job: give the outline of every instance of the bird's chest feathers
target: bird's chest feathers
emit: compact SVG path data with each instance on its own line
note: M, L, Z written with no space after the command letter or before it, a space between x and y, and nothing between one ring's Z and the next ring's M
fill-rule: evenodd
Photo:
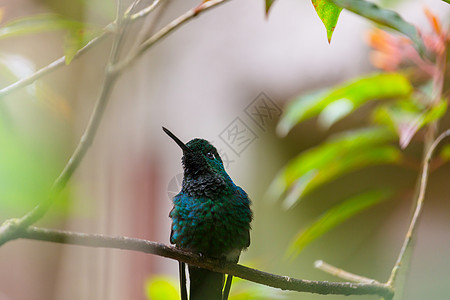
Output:
M193 184L189 186L189 182L184 182L182 192L174 198L174 208L170 215L174 221L172 241L182 247L194 249L210 254L224 253L236 248L242 249L245 245L245 239L248 234L249 226L251 219L247 202L239 194L234 185L227 185L223 179L210 177L208 178L201 178Z
M185 179L183 183L182 193L190 197L197 199L201 199L208 198L212 200L229 197L231 197L233 193L233 186L234 186L232 182L228 182L219 175L213 176L212 174L207 176L200 176L194 180L190 179Z

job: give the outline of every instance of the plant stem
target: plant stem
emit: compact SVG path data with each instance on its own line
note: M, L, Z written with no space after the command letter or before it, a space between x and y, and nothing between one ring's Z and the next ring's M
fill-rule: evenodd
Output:
M398 257L387 282L390 287L394 288L398 273L401 267L407 268L405 260L406 254L412 243L412 240L416 232L418 220L422 210L424 199L429 173L429 166L433 152L441 140L450 134L450 129L442 133L436 140L436 136L438 131L438 124L436 120L427 126L426 130L422 163L422 172L416 188L416 206L411 221ZM432 103L437 104L441 99L443 90L446 68L447 51L446 49L436 57L436 65L437 69L433 77Z
M381 284L381 283L374 279L369 278L352 273L349 272L331 265L321 260L317 260L314 264L315 268L319 269L334 276L353 282L364 283L373 284L371 283Z
M408 230L402 247L389 279L387 285L393 287L399 270L402 265L405 253L410 245L417 228L417 224L422 208L428 179L429 171L429 167L432 155L437 145L445 138L450 135L450 128L441 134L429 147L429 149L425 156L423 169L422 171L420 183L419 194L418 194L416 207Z

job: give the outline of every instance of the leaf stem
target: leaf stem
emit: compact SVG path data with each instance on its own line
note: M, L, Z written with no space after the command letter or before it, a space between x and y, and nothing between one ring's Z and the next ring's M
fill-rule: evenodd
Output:
M358 275L344 270L331 265L321 260L317 260L314 264L315 268L319 269L334 276L350 281L360 283L374 284L373 283L382 285L380 284L383 284L377 281L377 280Z

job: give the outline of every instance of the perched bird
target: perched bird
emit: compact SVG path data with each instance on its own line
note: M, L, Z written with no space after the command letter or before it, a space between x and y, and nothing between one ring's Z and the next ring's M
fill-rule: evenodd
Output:
M164 132L170 136L183 150L182 162L184 174L181 191L173 199L173 208L168 216L172 219L170 242L180 248L194 252L210 258L225 259L229 261L238 262L241 251L250 245L250 224L252 220L251 202L244 190L235 184L224 169L223 162L215 147L205 140L196 138L185 144L172 133L163 127ZM224 289L224 274L211 271L188 265L190 284L190 300L218 300L227 299L231 284L232 276L228 275L226 284ZM184 263L180 263L179 268L182 295L182 299L187 299L185 284L185 268Z

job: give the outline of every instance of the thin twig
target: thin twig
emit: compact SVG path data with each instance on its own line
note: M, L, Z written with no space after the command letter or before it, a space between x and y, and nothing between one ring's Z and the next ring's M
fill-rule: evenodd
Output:
M171 22L163 28L141 44L136 50L128 55L123 61L118 63L113 69L113 72L120 72L125 69L129 67L132 63L144 53L152 46L170 33L174 30L178 28L185 23L191 20L200 14L208 10L226 2L230 0L210 0L212 1L205 2L198 6L188 11Z
M388 286L377 283L362 283L340 282L315 281L291 278L291 277L272 274L254 269L230 262L226 262L218 260L209 259L177 248L154 242L140 239L118 236L109 236L97 234L88 234L31 227L21 233L15 238L20 238L92 247L112 248L117 249L129 250L158 255L164 257L177 260L192 265L214 271L228 274L239 277L243 279L280 289L301 292L306 292L327 295L327 294L344 295L378 295L384 297L390 297L393 292Z
M50 192L50 196L36 206L21 218L9 220L5 221L0 227L0 246L8 241L17 232L22 231L44 216L61 191L66 185L83 158L92 143L97 131L114 84L118 74L109 72L110 67L117 61L118 57L120 44L124 31L121 26L121 19L120 8L118 8L118 15L116 21L118 31L114 39L105 73L105 78L95 105L87 126L76 148L62 171L54 183Z
M332 275L343 279L346 280L359 283L376 284L381 284L381 283L374 279L369 278L355 274L349 272L331 265L321 260L317 260L314 264L314 267Z
M445 138L450 135L450 129L445 131L431 144L424 160L423 168L421 176L419 193L418 195L416 207L408 230L403 244L396 262L392 271L389 279L387 282L388 285L392 287L393 286L402 263L405 254L407 250L410 245L415 232L417 228L417 223L423 206L424 198L425 193L428 179L429 171L429 167L432 155L437 145Z
M31 84L37 80L54 71L62 67L66 66L66 57L62 56L34 73L11 84L1 89L0 90L0 98L8 95L26 86ZM116 22L114 21L104 27L103 32L99 36L95 37L91 40L74 55L73 60L77 59L85 53L95 45L102 41L113 33L112 29L116 27ZM128 18L132 23L140 19L145 17L149 14L156 8L159 3L159 0L155 0L152 4L138 12L128 17ZM131 5L126 11L130 11L132 7Z
M450 129L444 132L437 138L438 122L437 120L428 125L426 129L422 165L423 165L420 179L416 185L416 204L412 218L402 246L399 255L388 279L387 284L393 288L395 288L395 284L400 268L408 265L406 261L408 250L411 244L417 228L417 224L422 208L428 179L430 162L433 152L440 141L450 134ZM437 70L433 75L433 86L431 98L433 104L438 103L441 99L443 89L446 70L447 53L447 49L446 49L436 57L436 63ZM400 290L396 288L396 293Z
M169 2L171 1L168 0L155 0L155 8L157 4L162 3L159 10L156 12L153 18L147 18L143 23L129 51L130 53L134 53L139 46L140 45L141 45L146 38L154 33L154 29L157 24L159 21L161 16L164 12L167 7Z
M129 17L131 21L133 21L144 17L148 15L159 5L161 1L159 0L154 0L152 3L152 4L136 13L135 13Z
M63 170L54 183L49 197L44 201L40 203L33 209L21 218L6 220L0 227L0 246L11 239L16 233L24 230L29 226L33 224L45 214L60 192L64 188L83 158L93 141L103 115L108 100L115 82L121 72L114 67L117 63L118 52L116 47L120 44L124 30L119 26L115 26L116 32L110 57L106 70L105 80L87 126L77 146ZM160 39L164 37L172 31L197 15L209 9L229 0L213 0L202 4L196 8L190 10L162 29L143 44L144 48L140 47L140 54ZM119 25L119 17L113 23ZM151 12L147 9L145 15Z

